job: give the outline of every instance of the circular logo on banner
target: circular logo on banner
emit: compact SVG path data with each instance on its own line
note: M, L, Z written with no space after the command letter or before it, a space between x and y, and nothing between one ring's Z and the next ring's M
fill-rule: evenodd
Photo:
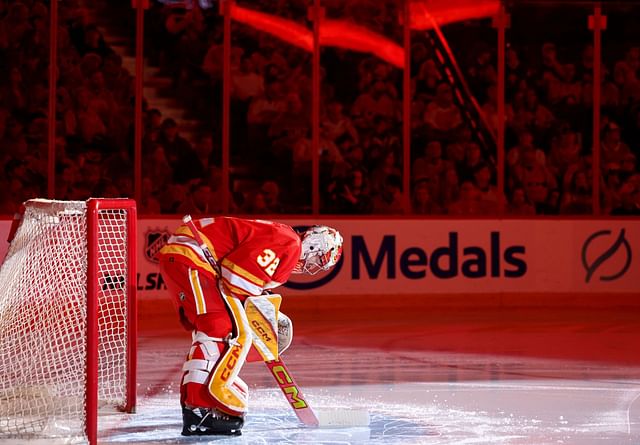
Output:
M334 279L339 273L343 266L344 260L344 250L343 255L335 266L327 273L312 276L306 275L292 275L288 281L283 286L291 289L300 290L308 290L317 288L325 285ZM301 233L307 230L310 226L294 226L293 228L296 232ZM299 279L299 281L294 281L294 277Z
M586 272L585 282L589 283L593 276L598 272L600 281L612 281L621 277L626 273L630 266L632 258L632 251L629 243L625 237L625 229L623 228L610 246L608 247L608 243L603 243L607 239L599 240L603 237L610 236L613 232L610 230L602 230L594 233L586 239L582 247L582 252L581 257L583 266ZM625 255L621 259L620 255Z

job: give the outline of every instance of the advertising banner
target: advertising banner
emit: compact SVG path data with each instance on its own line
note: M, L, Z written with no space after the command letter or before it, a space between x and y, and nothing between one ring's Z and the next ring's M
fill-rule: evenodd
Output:
M626 220L394 220L326 219L322 223L339 229L345 240L343 258L334 270L311 277L293 275L282 293L310 292L327 295L493 293L640 293L640 263L636 255L640 244L640 221ZM178 220L141 220L139 226L141 253L139 287L142 297L151 296L165 288L153 257L166 238L178 224ZM301 228L318 221L286 220L282 222Z
M640 293L640 265L638 254L640 247L640 220L504 220L334 219L327 219L320 222L337 228L345 239L342 261L332 271L310 277L293 275L282 292L286 294L313 293L320 295L434 294L565 293ZM166 287L154 257L179 223L179 218L166 219L141 219L138 226L139 260L138 287L140 298L163 298ZM301 219L280 221L298 228L319 222ZM10 223L4 220L0 226L0 235L5 239ZM1 243L0 257L4 257L7 243Z

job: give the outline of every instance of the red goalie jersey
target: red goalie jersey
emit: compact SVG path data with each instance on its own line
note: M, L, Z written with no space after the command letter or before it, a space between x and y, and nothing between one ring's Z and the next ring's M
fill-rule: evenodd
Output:
M289 226L269 221L240 219L231 217L219 217L215 218L204 218L194 222L213 255L220 268L223 282L229 292L243 300L246 296L262 294L264 290L274 288L286 282L300 258L301 250L300 236ZM160 252L160 256L172 256L173 260L209 273L214 274L213 270L206 260L201 250L186 226L181 225Z

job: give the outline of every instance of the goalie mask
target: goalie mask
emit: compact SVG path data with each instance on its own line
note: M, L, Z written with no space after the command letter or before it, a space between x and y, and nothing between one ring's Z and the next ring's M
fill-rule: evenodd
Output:
M305 231L301 236L302 243L301 256L294 270L295 273L305 273L313 275L321 271L327 271L339 261L342 251L342 247L343 239L337 230L326 226L313 226Z

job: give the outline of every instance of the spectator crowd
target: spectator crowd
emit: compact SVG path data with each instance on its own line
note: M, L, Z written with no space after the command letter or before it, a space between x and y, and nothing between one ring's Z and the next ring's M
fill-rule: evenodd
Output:
M443 61L426 32L412 31L411 91L403 92L402 70L369 54L328 47L321 50L320 175L322 213L342 214L403 214L405 192L409 195L413 215L495 215L502 207L508 215L592 214L593 160L591 135L593 46L577 37L554 42L512 39L506 53L506 111L505 202L500 202L496 148L479 139L459 96L460 87L447 73L452 61ZM201 9L198 3L153 4L148 14L148 62L170 77L177 100L202 122L195 135L186 138L177 122L158 109L144 106L143 164L141 213L217 213L222 211L221 143L223 66L222 21L217 8ZM264 32L234 22L231 43L231 212L250 214L301 213L310 212L313 147L311 139L311 55ZM56 199L85 199L90 196L131 196L133 192L133 78L91 19L92 11L80 0L66 0L60 4L56 109ZM47 2L0 0L0 74L4 80L0 89L0 115L1 165L0 214L12 214L22 200L47 194L48 47L49 15ZM603 66L600 174L601 207L604 214L640 214L640 178L637 161L640 151L640 41L621 42ZM498 124L496 50L487 34L488 20L444 29L466 80L489 130L495 133ZM326 0L326 17L348 20L401 44L402 30L395 2ZM305 1L260 1L237 3L311 28ZM403 190L402 95L408 93L411 99L410 190ZM466 44L470 33L476 36L473 46Z

